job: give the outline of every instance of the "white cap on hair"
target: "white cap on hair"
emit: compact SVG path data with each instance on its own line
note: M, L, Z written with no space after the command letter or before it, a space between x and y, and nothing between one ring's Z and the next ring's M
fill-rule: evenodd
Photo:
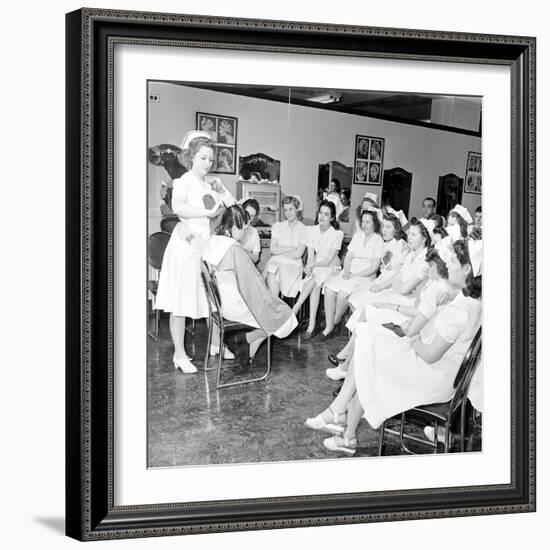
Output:
M373 201L378 204L378 197L376 193L368 192L366 192L363 198L372 200Z
M390 206L386 206L386 212L390 213L396 216L399 220L402 226L402 227L406 226L408 222L407 218L402 210L397 211Z
M192 130L187 132L184 137L180 147L183 151L188 149L191 141L197 138L202 137L212 141L211 136L207 132L196 130Z
M457 205L449 212L455 212L461 216L466 222L468 224L474 223L473 222L473 220L469 212L466 208L461 205Z
M430 236L430 238L433 238L433 231L435 227L435 223L433 220L429 219L421 218L423 219L419 219L419 221L427 230Z

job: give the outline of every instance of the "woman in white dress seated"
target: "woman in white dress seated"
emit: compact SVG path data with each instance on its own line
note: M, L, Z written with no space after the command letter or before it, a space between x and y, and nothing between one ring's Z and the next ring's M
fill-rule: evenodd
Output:
M206 178L213 165L214 147L208 133L192 130L186 134L182 144L184 163L190 170L174 181L172 199L172 209L180 220L173 230L164 255L160 275L155 307L170 313L169 327L174 347L173 365L185 373L196 373L197 369L191 362L185 351L184 342L186 317L196 319L208 317L208 305L200 274L200 259L203 247L210 236L210 221L223 211L224 205L234 204L235 199L223 185L219 178Z
M361 215L361 231L356 233L349 244L343 264L343 270L339 273L330 277L326 282L324 288L324 299L326 326L322 333L326 340L333 335L335 326L339 323L348 307L347 298L350 294L367 286L377 275L384 252L384 242L380 234L380 222L376 213L366 209Z
M414 302L415 292L419 284L423 282L427 277L428 266L425 260L427 251L431 244L431 238L427 229L422 223L413 219L410 224L407 240L409 248L409 252L405 258L403 265L399 271L394 277L376 281L367 288L353 293L348 300L355 311L375 301L386 300L391 297L394 301L397 297L402 305L409 305Z
M308 327L302 338L306 340L312 339L315 329L317 312L320 300L321 288L326 280L340 265L340 260L338 256L342 243L344 234L339 229L339 225L336 219L336 213L334 203L324 199L320 204L317 217L318 225L308 227L307 240L308 257L304 272L306 276L301 282L301 289L299 298L293 308L294 314L298 313L303 303L310 297L310 306Z
M336 435L323 441L327 449L353 455L357 446L356 432L358 424L363 416L374 429L378 428L386 419L416 406L450 401L453 394L453 383L463 359L481 323L481 275L479 275L480 257L470 257L466 241L457 241L453 246L446 260L450 283L462 289L460 293L436 315L432 332L427 335L421 332L419 338L400 337L390 330L375 323L358 323L355 353L347 376L340 392L329 408L319 415L306 421L307 427L331 432Z
M409 253L409 248L407 244L407 235L403 232L401 224L397 216L390 214L386 214L382 222L381 231L384 242L384 254L380 266L380 273L376 279L370 283L369 289L374 285L381 290L390 287L393 279L399 272L403 266L406 258ZM349 344L335 355L329 355L329 361L336 366L345 360L349 355Z
M307 229L300 219L303 206L300 198L296 196L286 196L282 202L286 221L276 223L272 226L270 250L271 256L264 267L264 275L268 286L274 296L278 297L280 292L284 297L295 298L300 289L304 265L302 259L305 251L306 243Z
M216 234L209 239L204 248L202 257L212 268L218 285L224 318L247 325L255 329L248 332L230 335L231 346L236 349L240 365L244 367L253 359L259 346L269 334L284 339L297 325L297 320L289 306L284 302L271 294L262 277L255 267L249 256L238 242L243 234L247 219L247 215L240 205L233 205L224 211L221 224L216 230Z
M427 336L428 330L432 330L433 324L428 325L429 321L434 318L440 307L448 303L458 292L458 288L453 286L448 280L448 272L445 262L440 256L438 252L432 248L426 255L426 261L428 265L428 279L421 287L413 305L407 306L393 302L376 302L363 308L361 316L356 317L355 322L348 324L352 334L343 354L343 362L330 360L336 366L326 370L327 376L334 380L339 380L345 377L353 355L356 338L356 330L357 324L368 320L369 323L381 325L385 323L391 325L389 328L410 337L414 336L421 331Z

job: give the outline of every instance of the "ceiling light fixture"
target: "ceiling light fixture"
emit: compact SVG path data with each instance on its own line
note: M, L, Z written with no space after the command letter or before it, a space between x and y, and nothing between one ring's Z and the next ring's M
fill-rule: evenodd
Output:
M333 94L327 93L329 94L324 94L307 98L308 101L324 104L328 104L340 102L343 94Z

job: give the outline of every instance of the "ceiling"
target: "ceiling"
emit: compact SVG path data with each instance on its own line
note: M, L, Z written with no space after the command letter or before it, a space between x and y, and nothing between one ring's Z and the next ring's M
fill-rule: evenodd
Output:
M236 84L176 83L183 85L263 99L296 104L388 120L444 129L479 136L481 125L481 97L464 97L463 103L468 103L470 114L474 110L474 124L470 120L469 125L450 122L443 123L432 121L433 112L432 107L434 100L452 100L461 97L430 94L415 94L403 92L368 91L346 90L319 88L291 88L280 86L253 86ZM310 99L325 95L331 95L340 99L336 103L324 104L315 102Z

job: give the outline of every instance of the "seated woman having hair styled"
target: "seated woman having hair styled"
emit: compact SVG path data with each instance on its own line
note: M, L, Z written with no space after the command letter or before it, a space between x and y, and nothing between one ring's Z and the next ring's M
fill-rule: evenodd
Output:
M246 213L240 205L233 205L224 211L221 222L215 233L206 243L202 257L214 270L221 298L224 318L244 324L256 329L245 333L233 334L227 342L232 349L237 354L240 366L246 366L253 359L260 345L269 334L284 339L297 325L297 320L289 306L284 302L271 294L262 277L255 267L249 256L238 242L242 237L247 221Z
M323 441L327 449L353 455L357 448L356 430L363 415L375 430L388 418L416 406L449 401L453 394L453 382L463 359L481 323L481 253L471 258L466 241L456 241L445 260L450 283L462 290L451 302L441 309L434 320L433 331L427 336L421 333L419 339L401 337L384 327L368 322L358 324L355 351L348 374L339 394L329 407L319 415L306 421L306 426L318 430L328 431L336 435Z
M335 272L335 268L340 267L340 260L338 256L342 243L344 234L339 229L339 225L336 219L336 212L334 204L327 200L322 200L317 213L318 225L308 227L306 242L308 253L307 261L304 271L306 277L302 280L300 295L292 310L297 313L305 301L310 297L310 307L308 327L302 338L307 341L312 338L315 329L317 312L320 299L321 289L326 279Z

